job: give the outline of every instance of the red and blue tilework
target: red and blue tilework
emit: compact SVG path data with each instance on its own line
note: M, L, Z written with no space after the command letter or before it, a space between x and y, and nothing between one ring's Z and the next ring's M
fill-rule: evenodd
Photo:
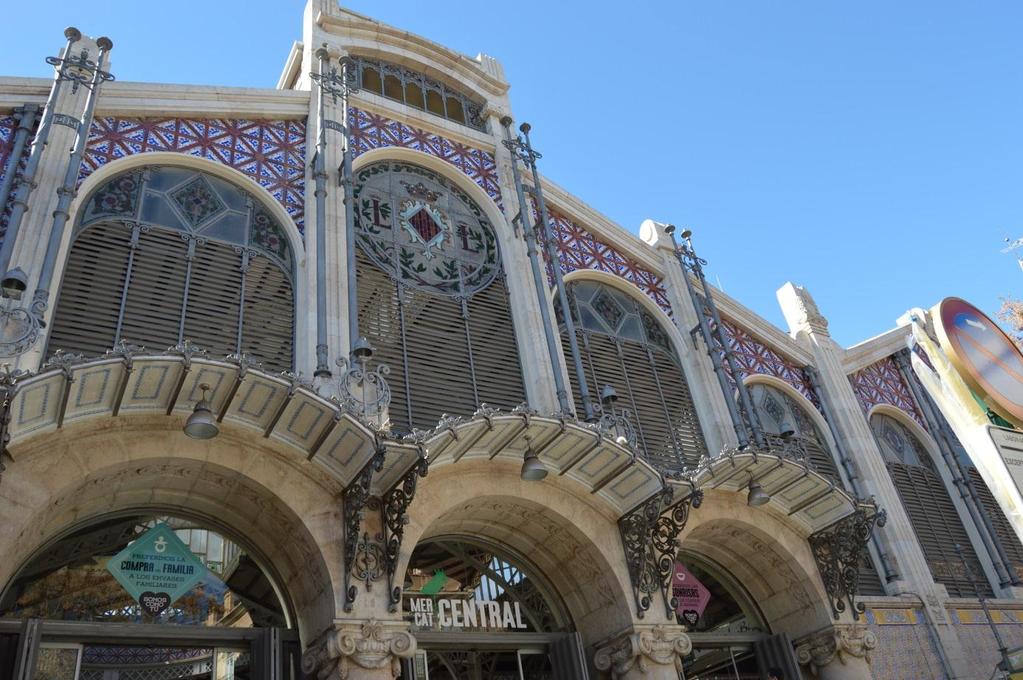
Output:
M898 408L910 416L926 429L926 425L914 399L897 366L891 357L887 357L849 376L854 391L865 413L876 405L885 404Z
M233 168L251 177L279 201L302 232L304 225L304 196L306 125L303 121L224 119L140 118L98 118L93 122L78 182L111 161L134 154L158 151L177 152L218 162Z
M351 107L349 111L350 131L354 158L373 149L388 147L406 148L429 154L450 163L479 185L495 202L498 206L502 207L496 162L493 154L382 116Z

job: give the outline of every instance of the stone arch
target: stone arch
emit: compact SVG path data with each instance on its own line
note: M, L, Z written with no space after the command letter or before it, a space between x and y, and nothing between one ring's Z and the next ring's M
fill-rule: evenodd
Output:
M295 259L296 270L304 268L305 250L303 237L293 219L286 210L268 191L249 176L232 167L207 159L176 152L154 151L127 156L102 166L89 175L81 184L69 211L76 221L92 193L111 178L128 170L149 166L172 166L193 169L217 177L235 185L253 195L267 211L271 213L286 230Z
M303 237L294 220L283 206L262 186L249 176L234 168L208 159L177 152L155 151L126 156L101 166L82 181L70 208L74 228L68 229L61 244L53 289L53 303L48 311L48 322L52 322L57 311L67 269L75 243L73 236L95 191L113 178L130 170L158 166L188 169L218 178L251 195L283 228L294 261L290 277L292 295L290 303L293 309L292 341L293 345L291 368L305 365L305 358L309 352L308 343L311 307L308 303L314 282L309 279L312 273L306 269L306 255Z
M723 568L746 589L774 633L786 632L794 639L813 632L832 623L829 600L805 534L790 522L783 513L769 506L754 508L746 504L744 495L721 490L706 491L707 496L699 509L691 513L689 523L680 538L680 550L695 553Z
M640 304L644 310L651 314L663 330L668 334L673 349L680 359L686 357L690 352L677 326L665 312L644 292L632 282L614 274L598 270L578 269L564 275L565 284L580 280L593 280L613 287L623 292ZM556 292L552 287L548 292L548 297L552 299Z
M540 483L520 480L518 464L501 460L471 460L436 468L420 481L405 535L405 542L396 573L404 574L411 551L419 541L447 535L466 535L482 538L525 557L552 587L588 646L631 625L635 614L625 556L618 533L617 511L597 496L582 492L566 481L552 476ZM653 607L647 616L657 615Z
M749 374L743 378L743 383L748 386L759 384L768 385L789 397L801 408L803 413L811 420L823 438L833 455L837 452L836 443L829 426L819 409L802 393L786 381L774 376L763 374ZM733 400L738 398L737 390L733 395Z
M886 416L905 428L910 436L915 438L929 458L931 470L937 474L950 502L954 508L958 519L968 538L969 546L972 550L983 570L988 584L996 588L1001 580L995 568L989 552L981 535L982 530L966 503L961 491L957 486L953 472L946 463L934 438L911 416L905 411L889 404L877 404L867 412L866 417L872 436L877 437L872 422L873 416ZM889 475L899 494L904 493L889 468ZM904 503L904 508L908 515L910 510ZM918 531L917 525L913 525L914 532ZM883 460L887 467L889 460ZM911 525L914 520L910 517ZM921 540L918 534L917 541Z
M944 470L944 463L937 443L930 434L918 422L902 409L888 404L876 404L866 414L868 425L873 415L884 415L890 417L906 428L921 444L927 452L935 469Z
M295 454L236 427L225 426L218 438L202 441L189 439L180 432L181 419L145 416L84 421L13 445L12 459L0 487L0 551L6 558L0 565L0 585L4 585L44 546L89 522L109 514L142 511L167 512L202 518L250 547L290 608L304 643L314 639L335 617L341 592L340 489L322 473Z

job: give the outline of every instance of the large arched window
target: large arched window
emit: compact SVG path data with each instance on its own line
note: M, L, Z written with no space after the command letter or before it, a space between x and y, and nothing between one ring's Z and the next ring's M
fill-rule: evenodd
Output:
M749 392L762 427L769 440L783 448L792 447L799 451L817 472L832 480L839 486L844 486L828 441L802 405L794 398L780 389L767 383L755 382L749 386ZM867 553L859 571L859 593L867 595L885 595L885 591L879 576Z
M443 177L427 169L404 162L384 161L366 166L356 172L356 230L358 246L358 296L360 329L377 350L375 358L391 367L391 422L400 429L434 427L444 414L470 415L482 404L510 410L526 399L496 233L482 209L463 191Z
M870 424L891 476L915 532L935 581L944 585L952 597L973 597L977 594L974 586L987 596L994 595L982 569L967 532L939 472L923 444L907 427L892 416L882 413L874 413L870 418ZM964 559L960 559L955 550L956 543L961 547Z
M188 339L215 357L238 353L250 354L268 369L285 370L293 367L294 303L294 259L284 228L252 195L225 181L199 171L176 167L151 167L123 172L96 189L85 203L73 235L48 345L51 354L58 349L99 356L122 340L160 351Z
M662 470L675 470L695 466L707 451L690 391L679 359L659 321L634 298L618 289L592 280L577 280L568 284L584 366L594 400L604 385L612 385L619 397L619 403L629 410L628 416L637 433L637 444L647 461ZM569 369L578 410L582 412L576 373ZM567 353L568 337L562 323L562 345Z

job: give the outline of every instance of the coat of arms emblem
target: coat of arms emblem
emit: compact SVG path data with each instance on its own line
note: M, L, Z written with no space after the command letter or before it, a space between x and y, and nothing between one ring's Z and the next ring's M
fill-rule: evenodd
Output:
M437 192L432 191L421 182L412 185L406 182L401 182L410 196L400 204L398 214L399 225L408 233L410 240L423 246L423 255L428 260L435 258L434 248L443 249L444 241L448 240L452 231L450 222L444 212L434 205L439 196Z

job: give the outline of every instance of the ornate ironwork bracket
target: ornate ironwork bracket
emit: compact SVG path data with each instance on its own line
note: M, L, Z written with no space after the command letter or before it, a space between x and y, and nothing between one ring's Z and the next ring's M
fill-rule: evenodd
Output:
M351 613L357 594L357 587L351 583L361 533L360 531L365 508L370 498L373 474L383 467L385 451L382 447L378 447L373 457L366 464L353 481L345 490L343 508L344 550L344 583L345 595L344 610Z
M667 615L672 618L679 604L672 592L672 582L678 546L678 537L688 522L690 509L701 507L704 495L702 489L694 489L693 493L682 500L673 504L658 518L653 530L652 541L655 554L658 573Z
M651 605L653 593L660 590L665 602L666 611L669 616L675 611L670 593L671 581L677 547L677 537L686 525L691 507L699 507L702 502L703 492L697 489L683 500L673 504L673 490L666 486L662 491L619 519L619 528L635 599L638 618L642 618Z
M414 498L419 478L428 475L429 463L425 455L421 455L420 459L402 478L396 486L384 495L381 511L384 525L384 559L386 568L390 601L388 610L396 612L401 599L401 586L395 584L399 559L404 536L404 530L409 521L407 511Z
M857 511L810 536L808 540L820 574L828 595L833 617L837 620L847 607L857 616L865 611L865 606L855 601L859 583L859 568L875 525L884 527L887 512L869 507Z

